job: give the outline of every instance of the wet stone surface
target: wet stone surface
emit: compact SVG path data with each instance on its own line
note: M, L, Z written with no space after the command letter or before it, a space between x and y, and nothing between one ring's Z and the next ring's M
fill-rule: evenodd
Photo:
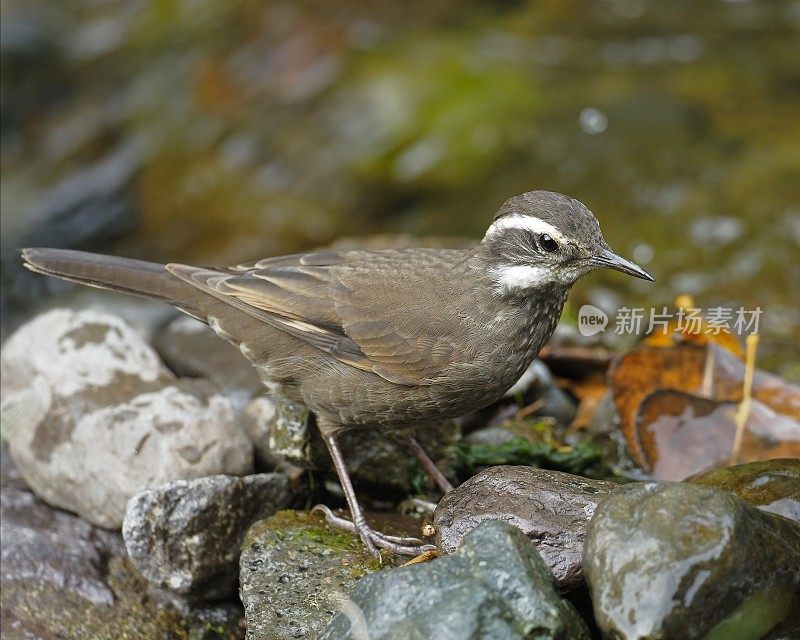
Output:
M78 517L51 507L37 499L17 483L10 459L4 456L2 482L0 490L0 535L3 569L0 578L0 634L5 640L56 639L97 640L185 638L189 640L234 640L243 636L241 606L233 602L196 605L151 590L126 559L121 535L92 526Z
M48 503L77 513L92 523L109 528L120 528L127 500L142 489L173 480L223 473L242 475L252 471L252 445L235 419L231 403L208 382L194 379L177 380L163 367L156 353L117 317L89 311L76 312L60 309L41 315L25 325L6 342L1 356L3 388L3 428L9 440L11 453L28 485Z
M246 409L245 425L261 460L269 462L278 457L300 466L320 470L329 478L337 478L327 449L306 408L281 396L253 399ZM422 472L404 440L402 434L392 435L372 430L353 430L342 434L338 441L350 475L355 483L396 492L411 492L420 489L414 485L419 482ZM444 457L446 447L458 438L459 429L454 421L448 421L413 433L421 446L435 462Z
M378 488L388 489L397 492L412 492L420 490L414 484L421 481L424 486L426 481L416 460L401 436L389 436L381 431L365 430L344 433L338 440L351 477L356 482ZM447 445L455 441L458 436L458 428L453 421L448 421L414 433L414 437L432 460L437 463L444 456ZM315 428L311 445L312 457L315 466L324 470L329 477L336 478L330 456L317 430Z
M519 530L508 524L493 520L483 523L468 534L459 550L453 555L390 571L371 574L360 581L342 611L319 636L320 640L340 640L363 637L366 630L372 640L405 640L409 638L436 638L440 640L510 640L526 638L572 640L589 640L587 627L573 607L559 596L553 583L552 575L532 544Z
M356 536L328 526L319 514L291 511L282 511L251 526L243 543L240 565L240 595L244 605L248 640L282 640L286 638L314 638L336 613L340 603L352 590L357 581L368 573L391 567L404 560L384 554L383 565L364 552L360 539Z
M554 575L560 589L572 589L582 585L581 572L584 539L587 525L598 505L617 484L611 482L593 480L565 473L523 466L496 466L485 470L444 496L437 506L434 516L437 546L444 553L454 553L467 534L483 521L497 519L513 524L531 539Z
M137 494L128 502L122 532L128 554L136 568L152 583L179 593L205 599L221 598L235 595L238 588L239 551L245 533L250 524L288 505L291 499L288 479L280 474L273 473L238 477L220 475L185 481L177 481Z
M584 573L591 593L596 621L604 634L624 640L647 638L684 638L688 640L732 637L756 640L780 623L787 625L796 620L800 587L800 525L788 519L756 509L728 492L687 483L663 483L647 482L619 487L600 505L588 528L584 553ZM727 636L735 629L738 635Z
M800 521L800 460L785 458L772 460L742 464L710 471L693 477L688 480L694 484L719 488L731 492L759 509L778 514L796 521Z

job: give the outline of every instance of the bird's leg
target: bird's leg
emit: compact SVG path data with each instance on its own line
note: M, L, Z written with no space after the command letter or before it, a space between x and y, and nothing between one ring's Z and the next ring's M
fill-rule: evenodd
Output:
M445 494L453 490L453 486L449 481L425 452L413 436L408 436L407 441L409 448L416 457L426 474L439 488Z
M342 455L335 436L324 435L324 439L331 456L351 513L352 522L334 515L328 507L318 506L314 509L323 512L328 523L352 532L358 533L367 550L374 556L379 555L376 547L386 548L400 555L417 555L424 551L435 548L431 545L422 544L418 538L393 536L377 532L371 529L367 523L362 510L358 502Z

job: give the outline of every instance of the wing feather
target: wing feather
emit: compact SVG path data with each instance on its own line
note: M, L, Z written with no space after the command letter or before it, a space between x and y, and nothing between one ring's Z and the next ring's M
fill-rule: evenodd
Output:
M403 385L430 385L449 364L462 357L455 345L453 315L431 315L431 300L424 298L432 295L448 309L447 295L453 296L451 283L442 271L458 256L444 256L440 254L461 252L431 252L423 250L368 252L355 251L300 254L270 258L221 270L169 264L167 270L182 280L244 312L309 344L348 365L375 373L392 382ZM393 295L413 303L401 311L392 303ZM419 273L419 265L428 266L430 273Z

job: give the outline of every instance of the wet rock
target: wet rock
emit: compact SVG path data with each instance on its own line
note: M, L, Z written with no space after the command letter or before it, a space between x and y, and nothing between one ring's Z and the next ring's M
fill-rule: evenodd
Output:
M96 528L77 517L49 506L38 500L29 492L4 485L0 499L0 524L3 570L0 576L0 634L9 640L37 638L75 638L97 640L117 640L122 637L140 640L162 640L167 637L202 639L221 638L232 640L241 637L241 608L232 603L198 606L164 600L157 594L148 592L146 584L124 557L124 548L120 534Z
M795 619L800 593L800 525L780 516L756 509L728 492L687 483L663 483L647 482L619 487L600 505L588 528L584 553L584 572L591 592L596 620L604 635L621 639L666 638L698 639L724 636L736 627L736 638L757 640L778 623Z
M311 466L310 445L314 429L310 424L310 413L306 407L299 403L294 402L281 395L256 397L246 408L244 421L245 427L256 449L257 454L265 463L271 463L278 458L303 467Z
M529 415L554 418L559 424L566 425L570 424L576 415L576 406L569 396L557 386L549 368L539 359L533 361L517 382L506 392L505 397L511 398L522 397L530 410Z
M731 492L759 509L781 515L796 521L800 521L800 460L792 458L784 458L743 464L717 469L692 477L687 481L701 485L719 488Z
M122 532L129 557L143 576L153 583L181 594L211 599L233 595L237 590L239 549L247 529L253 522L287 506L291 498L288 479L281 474L274 473L237 477L220 475L171 483L139 493L128 502Z
M263 391L263 385L255 368L234 346L218 337L207 325L191 317L181 315L166 324L155 336L154 346L168 367L178 376L201 377L212 380L233 400L235 405L242 406L255 394Z
M306 408L281 396L254 400L246 410L252 415L245 420L245 425L262 458L268 461L278 457L301 467L321 470L331 479L337 478L327 449ZM395 437L371 430L355 431L342 433L339 443L351 477L357 483L403 492L418 490L422 472L401 436ZM447 421L415 433L416 440L435 462L446 455L446 447L457 439L459 431L455 421Z
M236 422L230 401L203 380L175 380L160 362L155 352L118 318L94 312L75 312L59 309L38 317L12 335L2 352L3 418L13 457L27 484L48 503L76 512L94 524L111 528L121 527L126 501L143 489L174 480L223 473L242 476L252 470L252 444Z
M302 467L298 466L275 454L271 448L272 434L281 419L278 414L280 402L269 396L257 396L248 403L242 412L241 416L242 426L253 444L255 452L257 470L275 470L285 475L291 482L293 487L297 492L302 491L306 470ZM300 415L304 421L308 419L308 412L300 406L301 411ZM304 422L301 428L306 435L310 435Z
M423 490L427 480L413 455L401 437L394 438L378 431L367 430L345 432L338 440L349 471L355 482L382 489L389 489L401 493ZM448 421L414 433L415 438L433 461L437 463L446 456L446 446L456 441L459 432L455 421ZM316 428L312 444L312 459L316 468L323 469L329 477L336 478L330 456ZM440 466L446 474L447 469Z
M328 526L319 514L289 511L282 511L251 526L243 543L240 565L240 592L245 611L248 640L282 640L286 638L314 638L338 610L339 603L353 588L357 580L368 573L391 566L401 560L385 555L382 564L364 552L359 537Z
M341 606L342 611L319 636L319 640L339 640L364 637L367 630L372 640L419 638L436 638L440 640L518 639L529 638L575 640L588 639L589 635L584 623L571 605L560 598L554 586L552 575L532 544L517 528L493 519L483 523L468 534L456 554L425 563L368 575L359 582L350 599Z
M559 589L571 589L581 585L583 545L587 526L598 505L617 484L611 482L593 480L565 473L524 466L496 466L485 470L444 496L437 506L433 520L436 531L436 544L442 553L453 553L469 533L484 521L498 519L514 525L531 539L553 574Z

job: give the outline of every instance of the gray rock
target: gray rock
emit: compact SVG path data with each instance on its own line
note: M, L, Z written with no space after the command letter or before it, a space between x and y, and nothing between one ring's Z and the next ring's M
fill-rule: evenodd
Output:
M143 489L174 480L224 473L243 476L252 470L252 444L234 418L231 402L203 380L175 380L161 363L154 351L118 318L94 312L76 312L60 309L41 315L19 329L5 344L2 353L3 421L13 457L27 484L48 503L76 512L94 524L110 528L121 527L126 501Z
M611 482L589 479L561 472L523 466L496 466L487 469L470 479L442 498L436 509L433 522L436 530L436 544L442 553L453 553L472 530L484 521L498 519L514 525L533 541L542 557L550 568L560 589L571 589L581 585L583 544L588 523L601 500L617 485Z
M566 425L571 423L575 416L576 408L574 401L563 391L556 384L552 374L545 363L538 359L533 361L517 382L507 391L504 397L513 398L520 396L524 397L526 403L539 402L540 406L528 415L553 417L559 424Z
M148 590L145 582L125 559L125 551L120 534L94 527L77 517L53 508L38 500L29 492L4 485L0 492L0 539L3 569L0 575L0 635L7 640L51 639L70 638L95 640L187 638L198 640L221 638L232 640L241 637L241 608L233 603L193 606L185 602L167 600Z
M688 482L723 489L731 492L757 508L784 516L796 521L800 521L800 459L785 458L741 464L709 471L690 478Z
M283 511L252 526L243 542L240 566L240 594L244 605L248 640L282 640L286 638L314 637L336 613L340 602L353 588L357 580L367 573L391 566L400 560L384 554L382 564L364 552L362 543L355 535L330 527L319 514L290 511Z
M327 448L318 431L312 424L308 410L302 405L280 396L269 398L257 398L245 410L252 415L245 420L246 428L264 460L279 457L301 467L321 470L328 478L337 479ZM419 489L414 485L422 475L416 460L401 437L396 438L375 430L356 430L342 434L339 443L351 477L359 483L406 492ZM445 455L445 447L457 439L459 431L454 420L429 427L414 434L421 446L434 461Z
M409 638L435 638L439 640L507 640L524 638L578 640L590 638L585 624L571 604L560 598L554 586L551 573L528 539L516 528L496 520L485 522L471 532L455 554L428 562L366 576L358 584L350 599L341 604L341 612L319 636L319 640L342 640L368 637L372 640L405 640Z
M251 397L263 390L263 385L255 368L234 346L218 337L215 332L202 322L188 316L181 315L168 322L154 337L154 346L168 367L178 376L201 377L211 380L233 400L236 406L244 406Z
M717 637L726 637L735 628L737 638L760 638L778 623L796 620L800 597L800 525L781 516L756 509L728 492L687 483L663 483L647 482L619 487L600 505L588 528L584 553L584 572L591 592L596 621L605 636L627 640L653 638L704 639L716 628ZM743 632L742 621L747 621L749 632Z
M122 532L129 557L141 574L154 584L182 594L208 599L219 598L235 594L238 586L239 550L247 528L254 522L289 504L291 497L288 479L279 473L236 477L220 475L191 480L177 481L139 493L128 502Z
M380 488L389 488L404 493L420 490L418 483L428 483L417 461L400 435L396 438L379 431L368 430L360 431L354 430L341 435L339 443L351 477L360 483ZM459 433L458 427L454 421L447 421L414 433L415 438L433 461L437 462L446 455L446 447L457 440ZM312 457L315 468L322 469L330 478L337 479L329 454L316 428L311 445Z
M254 445L258 458L266 464L273 465L278 460L283 460L307 468L310 464L310 444L312 436L312 428L310 424L310 413L306 407L301 404L293 402L282 396L260 396L252 400L244 410L243 425Z

